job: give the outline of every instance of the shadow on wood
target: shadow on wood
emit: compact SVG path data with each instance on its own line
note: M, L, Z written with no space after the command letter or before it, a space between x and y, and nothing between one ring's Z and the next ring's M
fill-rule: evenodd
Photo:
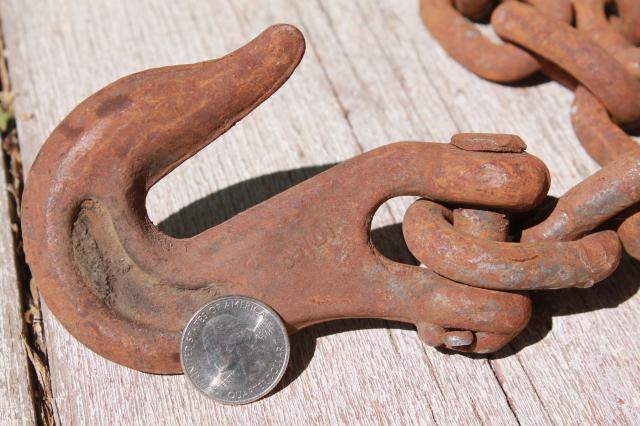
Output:
M327 336L347 332L351 332L359 330L384 329L392 329L411 330L415 331L415 327L410 324L379 319L374 319L362 318L360 319L351 319L331 321L315 325L307 328L291 336L291 350L289 364L286 372L278 386L272 391L271 395L276 393L285 388L300 376L308 366L314 355L317 343L317 339ZM364 362L366 358L366 354L362 354L362 361Z
M235 184L195 201L182 209L174 213L157 225L162 232L176 238L188 238L196 235L229 219L235 215L274 196L283 191L332 167L337 164L322 165L277 172L257 177Z
M547 291L531 292L533 303L533 315L528 325L523 332L512 341L508 347L495 354L492 358L501 358L518 352L524 348L543 339L552 328L553 317L570 315L598 310L615 308L635 295L640 287L640 263L624 253L620 266L612 276L590 288L584 289L577 288Z
M186 238L194 236L229 219L235 215L276 195L297 184L336 165L334 164L321 165L278 172L253 178L228 187L195 201L167 218L158 224L159 230L175 238ZM371 236L373 243L380 252L387 257L397 262L418 265L417 261L411 254L406 246L402 233L401 224L396 224L372 230Z

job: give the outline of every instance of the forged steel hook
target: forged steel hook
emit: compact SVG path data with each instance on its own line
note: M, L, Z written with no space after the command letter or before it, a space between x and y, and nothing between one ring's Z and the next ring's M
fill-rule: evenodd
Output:
M318 322L349 317L377 317L414 323L424 342L475 352L489 352L501 348L527 324L531 307L527 295L474 288L451 281L421 267L396 263L379 254L370 240L370 223L378 206L397 195L417 195L442 202L512 211L528 211L543 199L549 187L549 174L542 161L525 153L472 152L449 144L406 142L389 145L358 156L308 180L194 237L179 240L161 233L147 217L144 200L151 186L189 157L221 135L285 83L304 54L304 39L295 27L280 25L268 29L247 45L220 59L196 64L153 69L121 78L83 101L54 130L42 148L27 179L22 212L25 252L35 279L50 309L75 337L102 356L135 369L159 373L180 373L178 350L181 330L193 311L215 297L232 294L248 296L262 300L278 311L291 333Z

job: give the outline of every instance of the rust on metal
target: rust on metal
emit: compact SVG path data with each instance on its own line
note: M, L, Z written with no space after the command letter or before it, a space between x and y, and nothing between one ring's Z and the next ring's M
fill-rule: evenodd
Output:
M478 238L482 238L493 241L505 241L508 236L509 220L507 214L485 210L469 208L458 208L454 210L453 214L456 221L454 225L458 231L463 232ZM489 339L496 338L484 333L477 333L474 335L466 331L450 331L444 335L443 340L446 346L454 349L458 351L471 351L475 342L479 341L481 345ZM484 135L483 139L493 139L498 140L500 135ZM473 139L482 135L465 134L465 137ZM531 305L531 300L527 295L526 297ZM524 297L526 293L521 293Z
M508 237L509 227L509 220L507 214L485 210L462 208L457 208L452 211L453 223L457 231L479 238L494 241L506 241Z
M518 135L504 134L463 133L452 136L451 143L455 146L461 149L470 151L505 152L520 153L525 151L527 147L523 140Z
M454 223L454 227L458 230L477 238L481 238L493 241L504 241L508 238L509 224L509 214L470 208L457 208L453 210ZM472 344L463 345L463 343L470 340L471 336L465 335L454 335L445 340L447 346L452 347L454 343L460 344L454 348L459 351L468 351ZM485 333L476 333L473 337L475 341L479 340L484 342L496 338ZM531 305L531 298L524 292L519 293L526 297ZM494 140L498 141L501 135L492 135ZM513 152L519 152L516 145ZM473 139L475 135L466 134ZM495 145L500 145L499 142Z
M544 73L576 92L571 111L571 121L576 135L588 153L601 165L606 165L637 149L637 144L620 125L632 128L640 123L640 48L635 46L640 40L640 2L633 0L619 0L615 2L618 15L607 16L607 7L613 3L608 0L573 0L577 29L571 26L571 15L566 2L532 1L526 3L510 0L498 5L491 15L491 26L502 39L514 44L502 46L498 49L478 44L467 50L468 45L462 42L460 37L447 38L447 28L454 17L444 1L432 14L422 6L421 16L428 28L452 57L483 77L488 78L485 71L474 66L474 62L484 60L498 64L512 60L514 47L520 47L536 61ZM524 234L532 241L563 239L571 240L622 211L631 204L636 204L634 164L627 164L617 171L610 168L595 178L590 178L563 197L556 211L547 221ZM637 213L627 219L618 231L622 244L633 257L640 258L640 220ZM597 179L617 179L621 174L627 178L624 182ZM618 195L604 187L628 192ZM626 162L634 162L635 154ZM512 81L507 79L494 79L498 81ZM572 229L566 234L562 229Z
M635 213L628 217L619 227L617 231L620 239L627 253L636 259L640 260L640 213Z
M425 25L433 36L451 57L471 71L486 79L499 82L511 82L520 80L531 75L540 70L540 64L532 55L512 44L497 44L484 37L480 31L458 11L453 6L450 0L420 0L420 16Z
M458 282L478 287L505 290L553 289L571 287L588 287L608 277L618 266L622 248L615 232L605 231L589 235L577 241L563 242L521 243L495 242L465 234L452 226L452 211L427 200L420 200L413 204L406 213L403 224L403 229L407 246L415 257L436 273Z
M606 15L606 7L610 0L573 0L576 19L576 28L581 31L582 35L589 38L600 45L611 54L614 54L621 50L628 48L633 45L620 32L616 31L609 21Z
M634 150L638 150L638 145L625 131L612 121L604 105L584 87L578 86L571 112L572 124L577 137L590 155L601 165L606 165ZM619 26L617 32L606 17L605 8L608 3L604 0L575 0L574 5L576 9L577 27L603 48L622 65L633 78L640 81L640 48L633 45L638 42L633 32ZM618 229L618 234L626 251L634 258L640 259L640 215L636 212L626 219ZM618 1L617 4L621 18L619 22L635 22L636 33L640 35L640 2ZM633 159L627 167L634 168ZM613 167L626 167L616 163Z
M400 195L415 195L446 203L510 212L531 210L544 198L549 186L549 172L540 160L525 153L464 151L451 144L404 142L381 147L342 163L192 238L176 239L161 233L146 216L145 199L149 188L190 156L209 144L276 91L287 80L303 56L305 39L292 26L280 25L269 28L246 46L216 61L154 69L124 77L87 98L64 119L44 144L31 170L24 193L23 232L27 261L50 310L76 338L104 357L135 369L159 373L179 373L179 336L186 321L197 308L215 297L232 294L254 297L273 307L281 316L291 333L318 322L347 317L376 317L415 323L420 337L429 344L459 347L473 333L473 343L463 345L463 350L482 353L494 351L505 345L527 324L532 308L527 295L476 288L457 283L420 267L393 262L376 251L370 239L371 218L385 200Z
M541 70L556 76L560 72L552 66L511 43L495 43L484 36L467 18L474 20L484 19L490 14L495 3L480 0L441 0L420 0L420 15L425 26L451 57L471 71L485 79L503 83L519 81ZM573 20L573 10L570 0L529 0L526 2L533 5L553 19L568 23Z
M569 24L573 21L574 13L572 2L574 0L527 0L524 2L533 6L542 13L550 17ZM509 1L519 1L517 0L506 0Z
M624 35L630 43L636 45L640 44L640 3L636 0L617 0L615 1L618 11L619 17L615 17L614 25L620 33Z
M611 119L606 107L592 94L584 86L577 86L571 112L571 122L577 137L591 157L603 166L624 153L637 148L637 144L615 123ZM574 0L576 12L577 27L581 32L603 48L614 58L623 65L629 74L638 81L640 77L640 49L634 46L611 26L605 14L606 0Z
M493 0L453 0L453 6L464 16L472 20L477 21L484 19L488 16L491 11L493 7Z
M507 243L508 217L498 212L467 209L457 209L453 211L428 200L419 200L408 209L403 222L403 231L407 245L414 256L433 271L452 280L473 286L504 290L546 289L572 287L588 287L608 277L618 266L621 254L620 242L614 231L606 231L589 235L577 241L529 243ZM452 144L458 146L464 142L466 148L480 151L501 149L513 152L522 152L526 146L521 139L513 135L475 134L461 134L452 137ZM580 235L570 235L573 240ZM554 235L552 240L561 239Z
M493 29L503 38L526 48L552 62L573 76L604 104L616 122L624 124L637 123L640 119L640 83L617 60L598 44L583 35L576 29L560 21L549 18L531 6L516 2L507 2L497 7L491 18Z
M590 156L601 165L607 164L625 153L638 148L637 144L628 134L612 121L605 107L583 86L579 86L576 90L571 110L571 123L577 138Z
M528 242L541 241L568 241L581 237L617 214L636 204L640 201L640 150L633 150L607 165L597 172L575 186L560 198L554 210L545 221L524 231L522 235L522 241Z

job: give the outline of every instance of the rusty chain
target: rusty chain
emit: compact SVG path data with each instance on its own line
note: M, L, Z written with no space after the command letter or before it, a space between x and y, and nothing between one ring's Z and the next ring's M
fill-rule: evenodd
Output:
M247 45L218 60L144 71L118 80L84 100L53 131L34 162L25 188L22 212L25 250L32 273L52 312L76 338L101 355L134 369L159 373L179 373L178 343L183 326L195 310L217 296L242 295L260 299L278 311L290 333L319 322L348 317L376 317L413 323L425 344L482 354L500 349L525 327L531 314L531 300L524 290L590 286L610 275L619 264L622 247L615 231L593 232L599 225L640 202L639 178L640 153L626 141L623 148L602 148L597 139L609 139L607 131L623 139L618 123L627 125L640 119L638 82L630 72L636 53L630 45L638 41L637 12L634 2L620 2L620 18L605 20L589 1L577 2L579 27L596 28L602 36L587 36L570 26L572 11L569 1L530 1L531 5L507 2L493 11L492 22L500 35L516 44L495 45L482 38L463 14L481 20L492 8L492 1L456 0L454 8L450 0L422 0L421 13L425 23L452 56L483 77L502 82L515 81L542 70L576 87L575 127L578 134L596 140L590 152L600 150L608 165L564 195L544 221L523 231L519 243L509 233L512 213L534 214L546 198L551 176L542 161L525 152L526 144L514 135L456 134L449 143L405 142L384 146L340 164L190 239L175 239L160 232L148 218L144 201L151 185L225 132L283 85L301 60L306 45L298 29L285 25L271 27ZM382 202L399 195L423 196L407 211L402 229L409 249L429 269L390 261L376 250L370 238L371 219ZM633 215L617 230L628 251L636 256L638 219ZM568 60L562 49L575 48L580 60ZM593 71L599 60L613 72ZM591 110L598 112L598 120L583 118Z
M563 196L556 211L548 220L548 224L523 235L529 241L574 238L622 212L628 217L617 230L627 253L640 260L640 217L634 214L640 183L637 175L640 164L635 153L637 145L624 129L635 129L640 122L640 49L636 46L640 41L640 2L632 0L590 0L508 1L470 0L453 2L449 0L420 0L420 14L425 25L451 57L476 74L486 79L506 83L516 82L540 71L576 92L571 111L571 121L577 137L591 157L605 168ZM498 45L483 36L471 21L489 18L492 28L505 41Z

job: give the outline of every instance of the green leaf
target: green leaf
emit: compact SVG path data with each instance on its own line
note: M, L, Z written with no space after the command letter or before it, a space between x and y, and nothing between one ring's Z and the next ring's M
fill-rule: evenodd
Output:
M15 113L14 109L11 107L7 110L3 110L5 109L0 108L0 133L3 133L7 131L10 122L14 117Z

